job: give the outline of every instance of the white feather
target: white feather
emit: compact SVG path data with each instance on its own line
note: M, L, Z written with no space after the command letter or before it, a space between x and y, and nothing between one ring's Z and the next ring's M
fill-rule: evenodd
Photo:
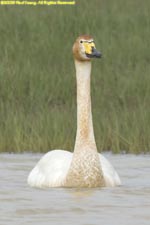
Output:
M30 173L28 177L28 183L30 186L39 187L58 187L63 186L64 181L66 177L67 173L69 169L73 154L67 151L63 150L54 150L45 154L40 160Z
M121 185L121 181L118 174L114 168L111 164L103 155L99 153L99 157L102 168L103 173L106 185L106 186L110 186L113 187L117 185Z

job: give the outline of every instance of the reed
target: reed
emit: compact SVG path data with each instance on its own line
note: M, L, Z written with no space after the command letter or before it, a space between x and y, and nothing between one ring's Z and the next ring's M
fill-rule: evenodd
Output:
M22 6L0 7L0 151L19 152L25 151L42 152L57 148L73 150L76 128L76 96L75 73L71 48L76 37L80 34L88 33L94 36L97 48L103 53L103 58L99 61L97 60L93 61L92 82L92 99L95 134L98 148L100 151L105 150L111 150L118 153L123 150L127 152L137 153L150 151L150 55L149 51L150 41L150 18L149 14L150 8L150 0L145 0L141 1L137 0L95 0L91 1L83 0L78 0L76 6L50 6L32 7Z

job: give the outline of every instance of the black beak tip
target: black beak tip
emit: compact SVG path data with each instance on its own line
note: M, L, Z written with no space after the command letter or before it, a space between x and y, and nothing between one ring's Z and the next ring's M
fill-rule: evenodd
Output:
M102 53L98 51L93 47L92 49L92 53L91 54L87 54L86 52L86 56L89 58L101 58L102 57Z
M102 53L101 52L97 52L97 58L101 58L102 57Z
M102 57L102 53L98 51L93 47L92 48L92 53L93 57L97 58L101 58Z

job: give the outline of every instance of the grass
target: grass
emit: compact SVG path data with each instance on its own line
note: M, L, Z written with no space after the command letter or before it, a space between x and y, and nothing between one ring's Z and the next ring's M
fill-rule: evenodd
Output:
M27 151L42 152L57 148L73 150L76 128L76 99L75 72L71 49L75 38L80 34L88 33L94 36L97 48L103 53L103 59L93 61L92 82L92 98L94 126L97 146L100 151L105 150L111 150L117 153L123 150L127 152L137 153L150 151L150 55L149 51L150 41L150 19L149 15L150 7L150 0L141 0L95 0L91 1L83 0L78 0L76 6L39 6L34 7L24 6L0 6L0 105L0 151L17 152Z

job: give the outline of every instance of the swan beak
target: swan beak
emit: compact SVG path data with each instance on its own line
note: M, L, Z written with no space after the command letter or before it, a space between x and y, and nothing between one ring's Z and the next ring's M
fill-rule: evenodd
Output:
M97 51L96 48L92 47L92 57L99 58L103 57L102 56L101 52Z
M97 51L95 47L92 46L92 50L90 54L88 53L86 53L86 56L89 58L101 58L102 56L101 52Z

